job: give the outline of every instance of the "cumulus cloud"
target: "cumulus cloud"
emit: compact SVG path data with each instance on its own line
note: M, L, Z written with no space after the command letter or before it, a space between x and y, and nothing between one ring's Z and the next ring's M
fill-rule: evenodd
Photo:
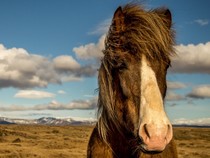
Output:
M0 88L10 87L21 88L45 87L51 84L59 84L63 82L77 81L81 81L85 77L91 77L96 75L98 67L99 60L103 55L102 50L104 49L104 45L105 35L102 35L97 43L92 43L73 48L73 52L75 52L77 58L84 60L96 61L98 62L93 62L87 65L80 65L73 57L68 55L64 55L58 56L53 59L47 58L43 56L39 55L31 54L24 49L20 48L12 48L8 49L1 44L0 45ZM172 68L170 68L170 72L175 73L203 73L210 74L210 62L209 58L210 54L210 42L206 42L208 43L195 45L191 44L187 45L179 45L175 47L178 55L172 58ZM168 87L172 89L182 88L186 85L179 83L170 83L169 81Z
M59 56L53 59L53 63L57 72L59 73L61 77L61 81L63 82L76 81L81 81L83 77L91 77L96 75L97 69L98 67L93 64L86 65L82 65L82 67L72 56L62 55L63 56Z
M207 44L201 44L195 45L191 44L187 45L179 45L175 47L176 50L178 55L172 58L172 68L170 68L171 72L178 73L201 73L210 74L210 42L205 43Z
M56 69L65 71L67 70L71 71L72 70L76 70L80 68L80 64L71 56L66 55L63 55L59 56L53 59L53 62Z
M205 19L198 19L194 21L196 23L202 26L208 25L209 24L209 20Z
M22 111L39 110L69 110L78 109L82 110L95 109L97 106L97 102L98 98L99 97L95 96L91 98L86 100L75 100L71 102L66 104L58 102L59 101L54 100L47 104L42 104L31 106L33 107L25 106L13 105L5 107L4 106L0 106L0 111Z
M62 82L77 81L82 81L83 79L83 77L89 77L96 76L97 71L98 67L99 66L92 64L93 65L89 64L90 65L85 65L80 67L80 68L72 70L65 70L65 72L63 68L63 70L58 70L59 74L60 72L61 80Z
M188 95L187 93L187 97L193 98L200 99L210 98L210 85L202 85L197 87L196 87L192 89L192 90Z
M53 59L53 62L56 70L61 74L62 74L61 81L67 82L68 81L81 81L82 79L82 77L90 77L95 76L98 68L98 66L93 65L95 64L83 65L81 66L72 56L62 55L63 56L59 56Z
M179 82L175 82L167 81L167 88L170 89L182 89L187 87L186 84Z
M80 47L75 47L73 48L73 52L75 52L77 58L80 59L86 60L91 59L99 59L104 56L103 55L102 50L104 49L104 45L105 35L102 35L99 40L98 43L94 44L96 43L91 43L84 45L78 46Z
M93 64L94 65L89 64L91 65L86 65L81 67L79 70L80 71L75 71L74 74L78 77L82 77L83 76L88 77L95 76L98 68L98 66Z
M48 85L48 83L60 83L59 75L56 72L53 67L52 63L46 58L38 55L30 54L24 49L20 48L13 48L9 49L5 48L1 43L0 45L0 87L15 87L19 88L40 87L44 87Z
M63 82L76 81L81 81L83 77L91 77L95 75L97 71L97 67L93 65L85 65L81 66L73 57L68 55L64 55L58 56L53 59L44 57L44 56L29 53L25 49L21 48L12 48L8 49L1 44L0 45L0 88L13 87L22 89L26 88L41 87L45 87L51 84L59 84Z

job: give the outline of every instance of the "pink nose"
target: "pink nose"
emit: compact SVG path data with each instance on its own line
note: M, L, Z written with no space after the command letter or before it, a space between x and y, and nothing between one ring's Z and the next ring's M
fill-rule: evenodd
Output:
M142 147L147 151L163 151L168 143L171 141L173 135L172 131L172 127L171 124L158 126L159 125L151 124L143 124L140 129L139 134L143 141Z

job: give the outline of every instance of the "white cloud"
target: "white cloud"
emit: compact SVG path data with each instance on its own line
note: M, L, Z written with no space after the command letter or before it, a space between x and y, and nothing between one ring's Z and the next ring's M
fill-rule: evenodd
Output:
M25 50L21 48L14 48L8 49L6 48L2 45L0 45L0 75L1 73L0 80L0 87L5 87L9 86L18 87L32 87L37 86L41 87L46 86L50 83L58 83L60 82L58 74L53 69L52 65L48 59L38 55L30 54Z
M91 59L99 59L104 56L103 55L102 50L104 49L104 45L105 35L101 36L98 42L98 43L94 44L96 43L91 43L84 45L78 46L80 47L75 47L73 48L73 52L75 52L77 58L80 59L86 60Z
M48 83L60 83L59 75L57 73L54 69L53 66L50 61L46 58L38 55L30 54L24 49L20 48L13 48L9 49L5 48L1 43L0 46L0 87L16 87L20 88L35 87L44 87L48 85Z
M17 93L16 93L14 97L19 98L35 99L50 98L55 97L55 94L43 91L31 90L21 90Z
M5 107L6 106L0 106L0 111L21 111L32 110L30 108L22 106L16 105L10 105L12 106L7 107L9 106Z
M84 79L80 77L78 77L74 75L68 74L70 75L66 75L62 76L61 81L64 82L78 81L82 81Z
M5 107L6 106L0 106L0 111L22 111L39 110L66 110L81 109L79 110L95 109L97 106L97 102L98 98L99 97L95 96L91 98L86 100L75 100L66 104L58 102L59 101L53 100L47 104L43 104L35 105L31 107L32 106L27 106L13 105ZM22 94L21 97L28 97L32 96L28 93L24 94ZM51 94L43 94L50 97L50 96L54 96L54 94L49 93ZM37 98L38 98L41 93L36 92Z
M60 90L56 93L61 94L66 94L66 92L62 90Z
M184 124L191 125L204 125L202 126L207 125L209 126L210 124L210 118L205 118L191 119L181 118L179 119L175 119L172 123L172 124L176 124L180 125Z
M210 85L203 85L193 88L192 92L191 92L187 95L188 97L201 99L210 98Z
M210 42L205 43L207 44L201 44L203 43L196 45L191 44L187 45L179 45L175 47L178 55L173 57L172 60L172 68L170 68L170 71L176 73L203 73L210 74Z
M196 23L202 26L207 25L209 24L209 20L205 19L198 19L194 21Z
M56 69L62 70L66 71L64 70L76 70L80 68L80 64L71 56L66 55L62 55L60 56L59 56L53 59L53 62Z
M97 67L92 65L87 65L81 66L73 57L68 55L64 55L58 56L53 59L47 58L41 55L31 54L22 48L12 48L8 49L1 44L0 45L0 88L10 87L21 88L46 87L50 84L59 84L63 82L77 81L81 81L83 77L90 77L95 76L97 71Z

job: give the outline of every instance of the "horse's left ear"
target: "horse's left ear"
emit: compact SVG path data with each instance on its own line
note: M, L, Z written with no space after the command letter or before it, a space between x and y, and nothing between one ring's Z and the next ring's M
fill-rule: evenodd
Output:
M172 24L172 18L171 11L167 8L163 8L161 9L157 9L156 12L162 16L163 16L164 20L164 21L169 29L171 28Z
M170 29L171 28L172 22L172 18L171 11L168 9L166 9L164 13L165 16L167 20L166 19L167 25Z
M117 32L119 32L123 30L124 28L124 15L121 7L118 7L114 14L113 19L113 24Z

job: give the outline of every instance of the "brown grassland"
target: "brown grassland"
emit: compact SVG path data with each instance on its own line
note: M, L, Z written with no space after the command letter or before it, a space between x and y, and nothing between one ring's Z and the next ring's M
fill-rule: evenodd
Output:
M32 158L36 157L63 158L86 158L86 150L89 137L93 128L92 126L43 126L21 125L0 125L0 158L23 158L28 157ZM174 130L174 135L178 148L179 158L210 158L210 128L185 128L175 127Z

